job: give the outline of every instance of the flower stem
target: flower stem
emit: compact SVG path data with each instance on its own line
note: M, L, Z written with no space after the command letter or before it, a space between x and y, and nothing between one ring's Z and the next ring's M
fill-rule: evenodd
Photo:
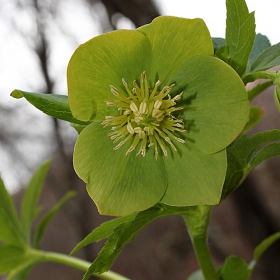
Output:
M210 253L207 243L207 231L213 206L209 206L205 205L206 206L193 206L190 211L183 216L188 229L192 242L197 259L204 276L204 280L219 280L218 276L215 269Z
M82 271L86 272L90 266L91 264L90 262L74 257L59 253L53 252L47 252L40 250L30 249L30 253L37 258L42 260L42 262L48 262L46 261L58 263L75 268ZM101 279L110 280L129 280L129 278L127 278L119 274L112 271L110 271L100 274L92 274L95 276Z
M219 280L210 254L209 249L207 245L207 241L205 237L194 237L192 240L193 245L197 259L204 276L205 280Z

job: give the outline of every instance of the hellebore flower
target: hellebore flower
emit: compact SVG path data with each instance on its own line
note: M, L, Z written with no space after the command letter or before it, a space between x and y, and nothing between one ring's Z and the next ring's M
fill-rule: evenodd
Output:
M124 215L149 208L159 202L173 206L208 205L218 204L226 174L227 162L225 149L241 132L247 120L249 112L249 105L245 88L241 80L232 68L213 56L213 44L207 27L202 19L188 19L163 16L157 18L150 24L141 27L136 30L119 30L95 37L78 48L73 55L68 65L68 83L70 108L74 117L83 121L92 121L81 132L77 140L74 152L74 166L77 173L87 184L88 193L97 205L101 214L114 215Z

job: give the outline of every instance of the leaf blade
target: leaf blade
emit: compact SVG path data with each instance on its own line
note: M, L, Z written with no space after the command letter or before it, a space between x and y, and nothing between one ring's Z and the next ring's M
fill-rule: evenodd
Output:
M44 233L48 225L51 221L53 218L65 203L70 199L75 196L75 192L74 191L70 191L65 194L51 210L49 210L41 220L38 225L35 232L34 236L33 245L35 248L39 248L40 243Z
M41 111L50 116L56 118L72 123L82 125L86 125L90 122L85 122L78 120L74 118L70 109L68 101L68 97L64 95L50 94L32 93L19 90L14 90L10 95L15 98L21 98L23 97L31 104Z
M255 35L255 21L254 12L249 13L248 8L244 0L227 0L226 3L227 8L226 31L226 44L228 47L228 64L233 67L240 76L242 76L246 69L248 60L254 43Z
M22 227L27 243L30 243L31 226L38 213L38 208L37 204L41 193L44 181L50 166L50 161L47 161L41 165L34 173L30 180L28 185L24 193L21 203L20 215L21 219Z

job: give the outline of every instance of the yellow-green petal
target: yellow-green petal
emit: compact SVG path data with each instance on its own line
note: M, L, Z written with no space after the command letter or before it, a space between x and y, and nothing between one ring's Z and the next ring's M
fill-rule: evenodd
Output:
M149 71L149 67L151 58L151 49L150 44L145 35L136 30L120 30L98 36L83 44L76 50L69 62L67 76L68 80L69 102L72 113L75 118L86 121L91 120L102 121L107 112L110 108L103 102L114 96L110 90L110 84L122 91L125 92L122 82L122 78L125 78L128 84L132 84L132 81L140 76L143 71Z
M180 145L180 152L175 152L168 158L164 159L166 167L168 179L168 188L161 202L165 204L176 206L208 205L215 205L219 203L222 191L227 166L226 151L224 150L214 154L207 155L193 147L191 149L186 146L182 149Z
M152 50L152 54L151 69L148 73L149 77L153 77L152 84L153 84L159 79L163 84L167 84L168 78L173 75L184 61L189 58L200 55L213 55L213 43L208 29L203 20L198 18L196 19L190 19L168 16L161 16L152 21L152 23L138 28L139 31L143 32L151 42Z
M183 111L185 123L190 122L189 131L185 134L189 145L193 144L196 148L208 154L216 152L223 149L231 143L242 131L248 119L250 108L247 94L243 82L232 68L220 60L210 56L197 56L185 61L178 70L173 77L170 77L169 83L174 83L180 86L179 91L183 91L183 101L177 104L184 107Z
M144 210L154 205L160 201L166 190L167 184L167 178L162 158L160 158L156 161L154 157L154 149L148 149L145 157L140 155L136 157L135 153L129 153L126 157L125 152L129 147L128 143L117 150L113 150L114 145L111 139L107 136L109 129L104 129L99 123L93 122L82 131L76 143L74 151L74 167L76 172L81 179L87 183L87 189L90 196L96 204L100 213L106 215L125 215Z

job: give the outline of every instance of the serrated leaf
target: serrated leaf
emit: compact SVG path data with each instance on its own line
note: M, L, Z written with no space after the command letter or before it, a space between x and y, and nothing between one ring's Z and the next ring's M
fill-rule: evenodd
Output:
M228 47L228 64L233 67L240 76L242 76L246 69L248 60L254 43L255 37L255 21L254 12L249 13L245 0L227 0L226 3L227 9L226 32L226 44Z
M50 166L50 161L47 161L38 168L34 173L24 193L21 203L20 215L21 219L21 226L27 243L30 243L31 226L36 217L39 213L39 209L37 205L44 181Z
M273 80L269 81L259 84L247 92L248 93L248 97L249 101L251 101L257 96L265 90L272 85L273 85L273 81L271 81Z
M280 130L273 130L262 133L258 133L249 138L245 135L242 135L235 143L231 145L227 148L228 164L227 172L222 195L222 200L224 199L240 185L246 177L251 170L257 165L263 161L269 158L280 155L280 143L270 143L280 140Z
M97 242L109 237L115 229L115 228L123 223L129 222L130 221L134 219L137 214L130 214L132 215L116 218L111 220L103 223L98 227L96 228L89 234L80 242L79 242L71 252L70 255L74 254L75 252L84 247L94 242Z
M24 240L23 235L16 212L14 204L11 197L7 191L5 187L4 183L0 177L0 241L8 245L8 244L12 245L21 246L24 244Z
M87 280L92 273L102 273L108 271L116 258L127 243L133 241L137 233L144 227L156 218L167 215L160 206L156 206L141 212L137 214L135 218L131 221L123 223L115 228L114 232L110 235L105 245L99 253L96 259L89 268L85 275L84 274L83 280Z
M82 280L87 280L92 273L102 273L106 271L110 268L114 261L126 244L134 240L138 232L148 224L154 220L158 218L170 215L185 215L191 211L192 211L192 207L174 207L162 204L158 204L146 210L138 213L133 220L125 222L116 227L113 232L109 237L106 243L102 249L99 253L97 258L92 264L84 276Z
M252 65L260 54L264 51L271 46L269 39L266 36L259 33L258 33L255 38L255 41L249 58L247 66L247 69L250 69Z
M243 130L243 133L248 131L252 129L263 117L263 109L259 107L255 106L252 106L250 109L250 114L247 122Z
M263 71L271 68L280 64L280 43L277 44L272 46L268 48L259 55L254 62L249 70L250 73L261 71Z
M249 265L250 269L254 269L255 266L262 255L273 243L279 239L280 239L280 232L279 232L270 236L264 240L256 247L254 251L254 255L253 259Z
M223 280L249 280L249 279L251 275L251 270L249 269L247 264L245 260L241 258L234 256L229 256L226 260L222 267L219 270L219 274Z
M70 109L68 101L68 96L63 95L51 94L32 93L19 90L14 90L10 95L15 98L19 98L23 97L30 103L38 109L50 116L56 118L73 123L83 125L88 125L89 122L80 121L74 118Z
M74 191L70 191L66 193L52 209L47 212L43 218L42 218L37 227L34 235L34 239L33 244L34 244L34 248L38 248L40 244L41 240L46 229L49 224L54 217L61 208L68 200L74 196L75 196L75 192Z

